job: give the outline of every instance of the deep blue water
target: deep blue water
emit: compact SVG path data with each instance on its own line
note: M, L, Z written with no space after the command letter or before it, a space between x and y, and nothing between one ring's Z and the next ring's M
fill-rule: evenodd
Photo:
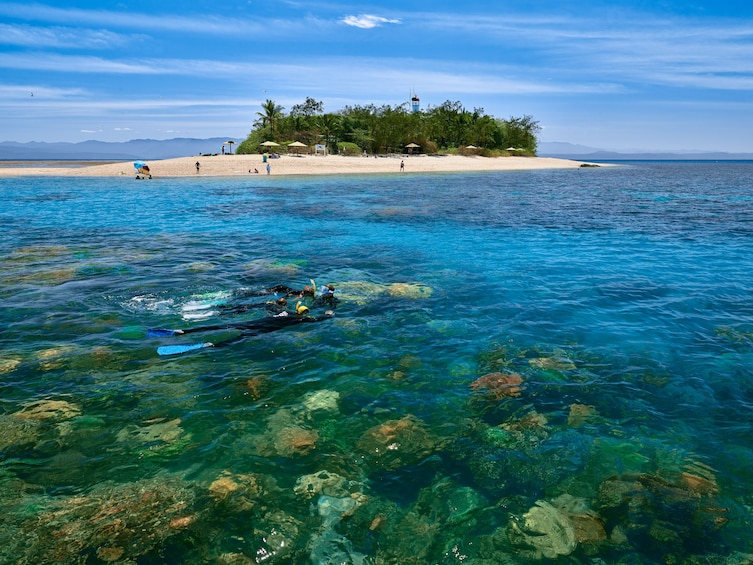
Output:
M153 179L1 178L0 308L0 562L275 563L525 563L567 555L575 563L738 563L751 552L753 430L753 162L637 162L595 169L475 174L292 178ZM335 317L253 337L232 329L173 336L149 336L148 328L191 328L253 321L266 313L257 307L233 315L226 306L266 302L273 297L243 295L281 284L300 289L311 281L337 287ZM160 357L158 346L227 341L227 345ZM313 316L326 308L308 300Z

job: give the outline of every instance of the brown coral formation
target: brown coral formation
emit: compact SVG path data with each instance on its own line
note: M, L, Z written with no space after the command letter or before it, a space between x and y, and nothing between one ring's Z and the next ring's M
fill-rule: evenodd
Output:
M264 397L267 393L270 387L269 381L266 377L260 376L253 376L243 381L241 384L244 394L248 395L253 400L258 400Z
M16 547L7 547L19 562L62 563L80 563L80 556L90 552L95 553L100 560L107 562L135 559L160 547L166 539L183 531L198 520L198 515L193 512L195 493L191 487L175 476L164 476L123 484L102 483L85 495L51 500L44 507L43 511L28 517L26 524L18 524L23 530L36 532L35 536L19 536L8 541Z
M570 405L569 415L568 416L567 425L571 427L580 427L591 421L596 414L596 410L593 406L575 403Z
M493 372L485 375L477 379L470 384L471 389L477 391L481 390L486 392L489 396L496 400L500 400L506 397L517 397L521 396L523 379L519 374L513 373L505 373Z
M319 439L319 435L317 431L308 429L298 426L289 426L278 431L275 437L275 447L278 453L285 457L293 457L306 455L314 449Z
M382 466L393 469L416 461L432 453L441 447L441 441L428 431L424 422L412 415L407 415L402 418L395 420L390 420L369 429L362 435L357 444L358 449L370 455Z
M76 405L64 400L58 400L44 399L25 404L21 410L13 414L13 417L21 420L54 421L66 420L81 415L81 409Z

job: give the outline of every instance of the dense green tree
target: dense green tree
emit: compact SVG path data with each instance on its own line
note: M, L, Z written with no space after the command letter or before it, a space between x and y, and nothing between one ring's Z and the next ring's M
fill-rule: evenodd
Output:
M500 126L503 132L504 143L511 147L520 148L531 154L535 154L537 146L537 141L536 136L540 130L539 123L530 116L526 115L520 118L511 117L509 120L500 122Z
M324 114L322 102L309 97L302 103L292 106L289 114L285 115L283 108L269 99L264 102L247 140L238 146L237 153L259 152L259 144L266 139L287 142L297 140L307 144L324 143L330 151L336 151L339 147L351 154L360 152L379 153L404 152L406 144L417 143L423 152L463 150L468 145L479 147L485 155L503 154L506 147L515 147L531 155L535 154L537 144L536 137L540 130L539 124L530 116L500 120L486 114L483 108L465 109L460 101L449 101L421 112L410 112L407 103L395 106L385 105L348 106L336 113Z
M310 117L323 114L323 102L317 101L310 97L307 97L304 103L293 105L290 112L290 116L297 116Z

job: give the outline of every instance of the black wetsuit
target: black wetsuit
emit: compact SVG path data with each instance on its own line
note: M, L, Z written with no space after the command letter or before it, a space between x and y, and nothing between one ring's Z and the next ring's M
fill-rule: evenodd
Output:
M220 324L186 329L180 331L184 334L209 331L228 330L234 329L243 331L244 335L257 335L274 331L290 326L308 322L318 322L332 317L332 315L310 316L309 315L301 316L294 314L271 316L259 319L244 322Z
M215 347L232 343L245 338L260 335L303 323L318 322L327 319L332 318L334 314L327 314L319 316L288 314L288 315L271 316L251 321L228 324L222 324L185 329L180 331L184 334L200 332L224 330L241 330L240 335L218 342L211 342Z
M217 307L222 314L239 314L251 310L264 308L270 316L275 316L285 311L287 305L274 302L267 302L263 303L254 303L232 304L222 304Z

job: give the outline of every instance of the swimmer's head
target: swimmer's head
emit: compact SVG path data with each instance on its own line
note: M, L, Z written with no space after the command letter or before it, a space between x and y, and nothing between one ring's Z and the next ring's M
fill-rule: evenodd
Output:
M309 308L299 302L296 305L296 313L300 315L303 315L309 312Z
M312 286L307 285L303 287L302 294L305 296L314 296L314 287Z

